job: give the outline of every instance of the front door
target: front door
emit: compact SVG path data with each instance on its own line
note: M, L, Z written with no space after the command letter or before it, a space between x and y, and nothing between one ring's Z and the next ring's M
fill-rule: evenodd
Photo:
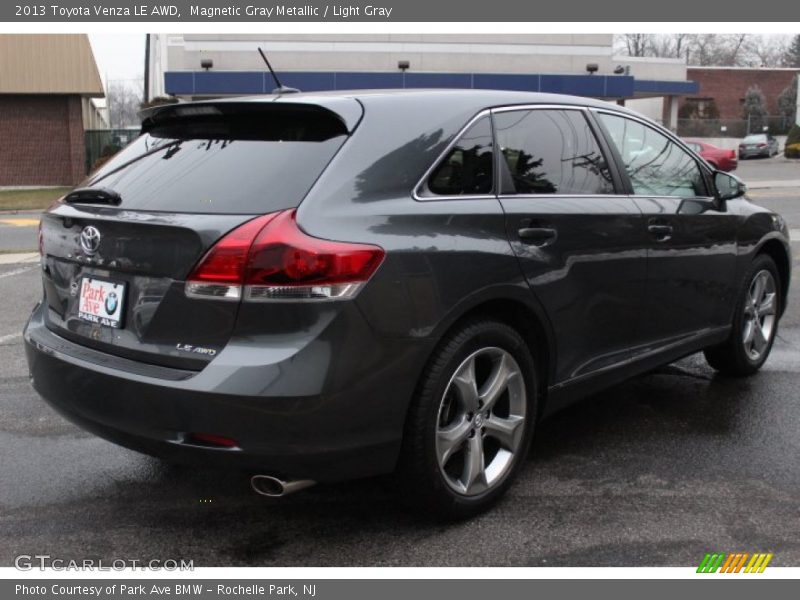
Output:
M736 233L740 217L726 210L725 204L714 199L709 175L699 160L663 133L641 121L616 114L598 112L597 116L619 154L631 187L632 197L643 213L648 237L648 276L646 313L642 333L650 341L660 346L712 328L726 325L735 293Z

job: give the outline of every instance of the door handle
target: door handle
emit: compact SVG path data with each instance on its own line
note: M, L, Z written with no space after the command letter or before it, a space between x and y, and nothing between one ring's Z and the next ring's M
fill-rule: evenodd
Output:
M536 227L525 227L518 230L518 233L520 241L525 244L539 246L545 246L554 242L557 237L557 232L554 228Z
M657 241L665 241L669 240L672 236L674 230L671 225L661 224L649 224L648 227L648 231L655 237Z

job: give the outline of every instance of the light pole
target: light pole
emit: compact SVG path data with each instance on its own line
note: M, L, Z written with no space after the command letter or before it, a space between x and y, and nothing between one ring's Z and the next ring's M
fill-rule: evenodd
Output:
M796 79L797 79L797 84L796 105L796 125L800 126L800 75L798 75Z

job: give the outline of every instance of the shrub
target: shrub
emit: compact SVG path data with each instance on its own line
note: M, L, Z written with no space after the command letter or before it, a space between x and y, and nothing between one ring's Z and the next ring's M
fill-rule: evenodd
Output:
M795 124L791 129L788 134L786 142L787 146L800 143L800 126Z
M786 158L796 159L800 159L800 143L794 143L796 144L786 145L784 153Z

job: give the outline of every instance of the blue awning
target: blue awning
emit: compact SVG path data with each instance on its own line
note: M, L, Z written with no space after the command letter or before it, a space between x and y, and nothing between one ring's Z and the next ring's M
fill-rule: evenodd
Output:
M683 95L697 93L700 86L696 82L679 81L637 80L632 76L530 74L458 73L309 71L280 72L281 81L285 85L307 91L362 89L425 88L489 89L557 93L600 98L629 98L646 95ZM165 91L171 95L241 95L270 93L276 86L269 73L260 71L170 71L165 73Z

